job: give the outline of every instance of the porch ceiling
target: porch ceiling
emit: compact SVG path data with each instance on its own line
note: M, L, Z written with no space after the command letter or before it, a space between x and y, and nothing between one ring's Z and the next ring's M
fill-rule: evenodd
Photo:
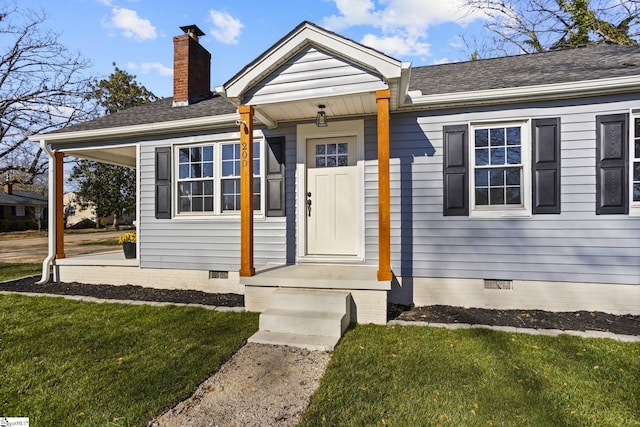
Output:
M282 122L306 120L315 120L317 113L319 110L318 105L321 104L325 106L324 111L326 112L329 123L332 118L375 114L377 110L375 93L358 93L350 95L333 97L314 98L292 101L259 105L253 105L258 119L269 126L274 127L278 122Z
M65 156L71 156L83 159L93 160L99 162L135 168L136 166L136 146L125 146L123 147L101 147L89 149L74 149L64 150Z

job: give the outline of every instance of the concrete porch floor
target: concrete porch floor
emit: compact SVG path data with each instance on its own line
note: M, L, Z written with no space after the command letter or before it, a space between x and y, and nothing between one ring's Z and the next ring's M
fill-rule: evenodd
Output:
M302 264L297 265L269 266L257 270L255 275L251 277L240 277L240 284L247 286L266 286L289 287L347 289L390 290L390 282L377 281L377 267L373 266L357 265Z

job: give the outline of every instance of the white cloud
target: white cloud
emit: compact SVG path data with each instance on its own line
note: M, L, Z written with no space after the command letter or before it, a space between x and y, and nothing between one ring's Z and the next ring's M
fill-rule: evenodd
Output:
M387 55L400 57L407 56L430 55L429 47L431 46L427 43L419 41L419 38L411 37L404 37L399 35L384 37L379 37L373 34L366 34L361 41L362 44L369 46L386 53Z
M148 62L137 64L138 63L129 62L126 67L142 74L148 74L153 71L157 72L160 76L173 76L173 70L171 67L167 67L157 62Z
M115 7L112 10L111 20L104 24L107 28L115 28L121 31L125 37L141 41L146 40L155 39L157 36L156 29L148 19L144 19L138 16L136 11L124 8Z
M209 32L214 36L215 39L224 44L238 44L238 38L244 25L237 19L231 16L229 13L215 10L210 10L210 19L213 25Z
M360 40L364 44L370 46L391 55L428 55L429 45L426 41L429 27L440 24L451 22L464 26L484 16L480 13L471 13L463 8L464 0L431 1L419 0L334 0L340 15L333 15L323 19L322 24L331 30L338 31L354 26L367 26L379 28L381 35L367 34Z

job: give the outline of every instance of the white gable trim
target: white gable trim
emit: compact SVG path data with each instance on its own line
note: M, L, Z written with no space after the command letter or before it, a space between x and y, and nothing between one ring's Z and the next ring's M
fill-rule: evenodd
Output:
M309 23L305 22L283 39L267 51L253 64L247 67L231 79L223 86L216 88L216 91L238 105L242 102L242 97L254 84L263 79L303 48L310 44L315 45L327 51L332 52L352 62L356 63L381 75L385 80L394 79L399 79L401 75L402 63L384 54Z

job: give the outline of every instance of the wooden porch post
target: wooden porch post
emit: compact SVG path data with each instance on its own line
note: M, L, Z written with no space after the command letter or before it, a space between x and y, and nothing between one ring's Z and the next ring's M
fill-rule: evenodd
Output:
M253 121L254 111L252 106L242 105L238 109L241 121L240 128L240 195L241 211L241 265L239 274L243 277L251 276L255 275L253 247L254 246L253 213Z
M56 220L56 224L48 224L49 232L56 232L56 259L65 258L64 245L64 204L63 200L64 188L64 167L63 165L64 153L60 152L55 152L54 155L56 164L55 167L55 184L49 184L51 185L55 185L55 198Z
M390 154L389 143L389 109L390 89L376 91L377 111L378 154L379 210L379 267L377 275L379 281L391 281L392 277L390 257L390 184L389 161Z

